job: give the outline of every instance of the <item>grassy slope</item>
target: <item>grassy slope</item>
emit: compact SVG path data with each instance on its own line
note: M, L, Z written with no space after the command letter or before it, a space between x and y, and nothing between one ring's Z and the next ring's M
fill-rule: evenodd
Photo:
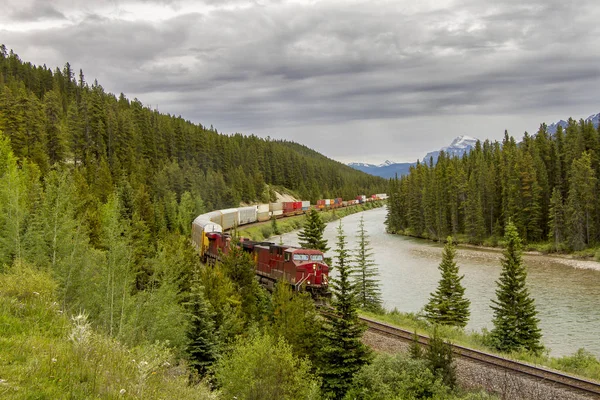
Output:
M48 274L18 264L9 271L0 274L0 398L4 399L117 398L161 398L194 399L215 398L204 385L189 385L186 371L183 365L176 365L170 352L159 344L129 349L114 340L93 331L83 317L71 320L62 314L55 298L56 284Z

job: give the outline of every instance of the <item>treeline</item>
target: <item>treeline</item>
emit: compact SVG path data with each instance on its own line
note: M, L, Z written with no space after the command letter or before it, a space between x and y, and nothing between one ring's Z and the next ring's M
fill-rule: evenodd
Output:
M464 157L449 157L442 152L437 163L418 163L407 176L391 180L388 191L390 196L387 228L390 232L407 234L438 240L452 234L471 243L496 245L509 221L514 223L521 238L527 243L546 243L547 250L580 250L598 245L600 237L600 188L597 177L600 173L600 133L591 122L570 120L565 130L559 126L555 134L548 133L546 124L542 124L535 136L525 133L522 142L518 143L506 133L502 142L478 142L474 150Z
M122 92L118 97L105 91L96 80L90 87L80 69L77 77L68 62L60 71L22 61L2 44L0 48L0 129L10 139L14 153L20 159L26 158L38 165L43 177L56 163L75 165L96 197L105 202L112 187L126 181L135 190L144 187L152 200L174 194L178 200L185 191L201 198L209 210L237 206L241 202L269 201L271 194L265 190L265 184L278 185L295 191L303 198L314 202L318 199L335 197L354 198L357 194L374 193L383 189L385 181L354 170L296 143L237 134L230 136L220 134L213 128L191 123L180 116L164 114L143 105L138 99L128 100Z

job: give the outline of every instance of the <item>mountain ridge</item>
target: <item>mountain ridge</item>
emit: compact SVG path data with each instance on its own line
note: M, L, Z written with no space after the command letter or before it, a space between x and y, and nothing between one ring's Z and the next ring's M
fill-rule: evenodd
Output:
M397 175L400 176L408 173L411 166L415 166L417 162L397 163L387 160L383 163L378 165L375 164L354 162L346 164L353 168L369 174L386 178L392 178ZM452 140L449 146L443 147L439 150L428 152L419 162L429 162L430 158L436 162L442 149L449 156L457 156L462 157L466 153L473 149L478 139L467 135L461 135ZM558 126L561 126L565 130L569 122L561 119L557 122L547 125L547 132L552 135L556 133ZM600 113L590 115L583 120L586 122L591 122L595 128L598 128L600 121Z

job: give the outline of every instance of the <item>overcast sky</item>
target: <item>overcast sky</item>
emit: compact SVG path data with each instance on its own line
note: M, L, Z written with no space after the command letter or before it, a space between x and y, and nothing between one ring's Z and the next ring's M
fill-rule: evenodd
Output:
M501 140L505 129L520 140L524 131L535 132L541 122L551 123L571 116L578 119L600 111L600 3L596 0L463 0L357 1L257 0L253 1L101 0L0 0L0 42L16 52L22 59L54 68L68 61L77 72L81 67L88 82L97 79L106 91L137 98L145 104L228 133L237 132L295 140L343 162L358 161L380 163L387 158L397 162L412 161L451 142L454 137L464 134L482 139Z

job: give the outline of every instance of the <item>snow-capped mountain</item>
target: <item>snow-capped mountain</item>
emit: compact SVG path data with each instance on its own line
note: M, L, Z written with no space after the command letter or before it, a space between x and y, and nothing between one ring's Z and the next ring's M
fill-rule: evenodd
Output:
M378 165L377 167L386 167L391 165L398 164L394 162L389 160L387 160L383 163Z
M563 130L564 129L568 126L568 121L562 120L559 121L551 124L547 126L547 133L552 134L556 133L558 126L562 126ZM591 115L587 118L584 120L587 122L591 121L596 128L597 128L600 122L600 113Z
M385 162L379 165L363 163L349 163L348 165L353 168L367 173L369 174L386 178L391 178L397 175L400 176L408 174L410 166L416 165L416 163L397 163L387 160ZM429 162L430 157L433 157L433 162L436 162L441 150L445 151L449 156L463 156L465 152L468 153L475 145L477 139L467 136L459 136L453 140L449 146L444 147L438 151L430 152L423 158L423 162Z
M377 168L378 166L374 164L364 163L348 163L347 165L353 168L358 170L362 170L362 168Z
M429 152L422 160L424 162L429 162L430 158L433 158L433 162L436 162L440 152L443 150L447 155L451 157L455 156L462 157L466 153L470 152L474 147L478 139L469 136L463 135L454 139L449 146L444 147L438 151Z
M395 163L388 160L383 163L378 165L365 163L352 163L346 164L353 168L372 175L379 176L385 178L391 178L397 175L400 176L407 174L411 165L414 165L414 163Z

